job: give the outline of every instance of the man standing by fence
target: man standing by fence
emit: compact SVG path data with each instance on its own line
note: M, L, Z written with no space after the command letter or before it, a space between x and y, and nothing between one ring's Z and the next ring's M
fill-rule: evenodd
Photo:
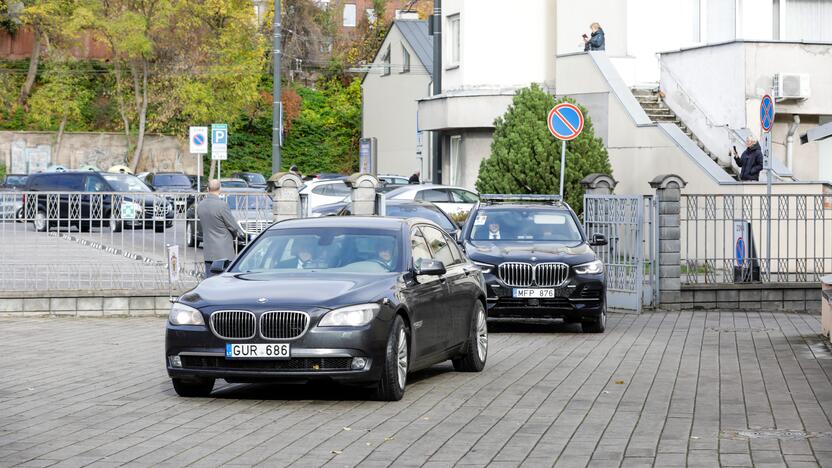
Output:
M212 276L211 265L215 260L222 260L231 261L236 257L234 245L235 238L245 238L245 232L240 228L227 203L219 197L221 187L220 180L213 179L208 182L208 195L198 204L197 216L202 228L206 278Z

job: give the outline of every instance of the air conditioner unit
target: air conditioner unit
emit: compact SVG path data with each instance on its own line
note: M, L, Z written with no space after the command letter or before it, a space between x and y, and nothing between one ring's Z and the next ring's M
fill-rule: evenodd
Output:
M790 99L807 99L811 96L810 83L810 78L808 74L777 73L774 78L775 98L779 100Z

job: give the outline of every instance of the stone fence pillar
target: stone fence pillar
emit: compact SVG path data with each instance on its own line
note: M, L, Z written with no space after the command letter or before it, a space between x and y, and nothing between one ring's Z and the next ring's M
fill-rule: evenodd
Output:
M687 183L680 177L676 175L659 175L650 182L650 186L656 190L656 198L658 209L658 220L659 233L658 237L659 249L658 269L659 289L659 306L666 309L677 310L681 308L680 254L681 250L680 225L680 210L681 192Z
M617 183L611 176L604 174L594 173L587 176L580 182L585 191L585 194L590 195L610 195L612 194Z
M302 217L299 191L303 184L302 179L295 174L287 172L274 174L268 181L268 189L272 196L273 200L273 222Z
M352 190L352 214L358 216L369 216L376 215L376 190L379 186L379 180L374 176L367 174L356 173L349 177L346 183Z

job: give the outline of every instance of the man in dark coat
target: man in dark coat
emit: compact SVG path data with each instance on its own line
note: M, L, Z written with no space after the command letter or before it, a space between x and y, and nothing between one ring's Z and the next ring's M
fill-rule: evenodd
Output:
M734 160L741 168L740 181L759 181L759 175L763 168L763 157L760 145L752 136L747 139L747 149L738 157L735 149L734 152Z
M418 172L416 172L410 176L409 180L409 184L419 184L420 182L420 172L416 171Z
M232 261L235 257L235 238L245 238L246 234L237 223L226 201L219 197L221 186L219 180L213 179L208 182L208 195L198 204L197 213L203 235L203 248L206 272L206 278L214 275L210 270L212 262L219 260Z
M585 46L584 51L592 51L605 50L605 38L603 29L600 26L598 22L592 23L591 28L592 32L591 37L583 36L584 38Z

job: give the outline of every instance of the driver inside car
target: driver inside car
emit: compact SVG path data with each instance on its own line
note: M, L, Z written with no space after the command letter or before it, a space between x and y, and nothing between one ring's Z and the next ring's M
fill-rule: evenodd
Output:
M378 256L377 258L380 264L381 264L389 271L393 271L394 267L395 267L393 255L393 242L391 241L383 240L379 242L378 251Z

